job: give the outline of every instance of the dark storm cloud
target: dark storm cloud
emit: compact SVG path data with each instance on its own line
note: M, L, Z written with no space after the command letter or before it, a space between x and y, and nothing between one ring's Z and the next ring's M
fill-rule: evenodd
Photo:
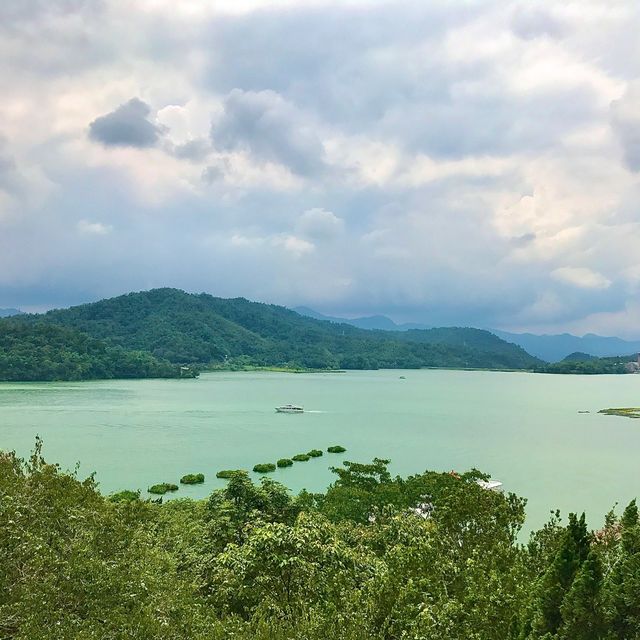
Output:
M152 147L157 144L163 131L161 127L154 124L148 119L151 112L149 105L137 98L133 98L126 103L120 106L112 112L97 118L89 124L89 138L106 146L125 146L143 148Z
M243 150L249 152L260 160L282 164L294 173L305 176L310 176L321 172L325 169L323 143L314 128L313 122L307 119L304 114L274 91L268 90L256 92L234 89L225 97L222 117L212 126L211 137L215 147L224 150Z

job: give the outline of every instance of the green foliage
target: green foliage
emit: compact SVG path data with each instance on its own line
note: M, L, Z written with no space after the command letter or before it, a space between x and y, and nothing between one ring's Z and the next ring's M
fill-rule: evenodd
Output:
M293 462L294 461L299 462L304 462L309 461L310 457L308 454L297 454L292 457Z
M135 501L140 500L140 491L125 490L109 495L107 499L112 502L118 503L121 502L131 502Z
M272 366L299 369L355 369L441 367L503 368L517 369L530 368L541 363L516 345L506 342L486 331L464 328L454 328L401 332L370 331L305 317L282 307L247 301L241 298L223 299L204 294L194 295L174 289L155 289L34 316L20 316L14 321L27 324L37 322L60 325L82 332L111 346L142 351L176 364L195 363L233 368Z
M559 362L535 366L534 371L540 373L575 374L589 375L604 374L623 374L631 372L628 366L629 363L636 360L636 355L630 356L602 357L590 357L586 359L583 356L587 354L571 354L575 359L566 358Z
M180 479L180 484L199 484L205 482L205 476L201 472L197 474L188 474L184 476Z
M293 460L292 460L288 458L282 458L284 459L279 459L277 462L277 467L282 468L289 467L293 465Z
M92 477L82 480L44 461L38 441L32 458L23 462L14 455L0 452L0 638L14 640L101 640L105 638L143 640L326 640L454 640L629 640L640 637L640 524L635 501L619 517L610 512L603 529L591 535L583 517L570 516L565 526L558 513L523 546L515 539L524 519L524 501L515 496L484 490L476 481L488 477L475 470L460 474L428 472L404 478L390 476L387 460L375 459L369 463L348 462L334 469L336 479L325 493L292 495L284 486L265 476L255 484L244 471L231 472L225 488L214 491L206 502L179 498L163 504L139 499L139 493L124 491L109 497L101 496Z
M178 485L170 483L160 483L151 486L148 488L148 492L154 494L158 494L162 495L168 492L173 492L178 490Z
M342 453L346 451L346 448L343 447L339 445L334 445L336 446L331 446L326 449L330 453Z
M317 449L313 449L308 452L307 453L308 456L313 458L320 457L324 454L323 453L321 450Z
M85 380L111 378L177 378L186 375L179 367L144 351L132 350L110 345L105 341L92 338L72 328L42 323L35 324L12 318L0 320L0 381ZM188 377L197 375L196 370L189 370Z
M229 479L231 478L236 474L245 472L241 470L221 470L216 473L216 478L221 479Z
M257 464L253 467L253 471L259 473L267 473L272 472L276 470L276 465L272 463L261 463Z

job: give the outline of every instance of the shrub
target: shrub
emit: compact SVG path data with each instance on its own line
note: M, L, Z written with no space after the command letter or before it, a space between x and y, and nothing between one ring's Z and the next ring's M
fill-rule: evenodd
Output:
M313 449L307 453L307 455L314 458L319 457L320 457L324 454L323 453L321 450L315 449Z
M282 458L284 459L279 459L277 462L277 467L281 468L288 467L293 465L293 460L292 460L288 458Z
M203 483L205 479L204 474L200 473L198 474L188 474L184 476L180 480L180 484L196 484Z
M140 491L126 490L125 490L111 494L108 498L109 501L117 503L124 502L132 502L140 499Z
M223 479L228 479L234 476L235 474L240 472L242 470L221 470L216 473L216 478Z
M275 471L276 465L272 463L260 463L262 464L257 464L253 467L253 471L259 473L267 473Z
M292 457L292 460L299 462L305 462L309 460L310 458L311 457L307 454L297 454Z
M336 446L332 446L328 447L327 451L330 453L342 453L346 451L346 448L343 447L339 445L334 445Z
M175 484L169 483L159 483L148 488L148 492L154 494L164 494L170 492L177 491L179 487Z

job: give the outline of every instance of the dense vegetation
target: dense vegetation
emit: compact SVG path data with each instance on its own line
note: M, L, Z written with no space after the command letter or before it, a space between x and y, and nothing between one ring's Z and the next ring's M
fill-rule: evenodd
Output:
M180 479L180 484L200 484L205 482L205 476L201 472L197 474L187 474Z
M114 378L179 377L183 375L194 375L192 370L186 371L145 351L133 350L111 345L104 341L92 338L72 328L44 323L26 323L19 319L5 319L0 322L0 381L80 380Z
M634 363L636 359L636 355L628 356L604 357L600 358L581 353L576 353L571 355L559 362L537 366L533 371L544 373L569 374L585 374L589 375L602 374L622 374L635 372Z
M215 491L207 501L173 500L163 504L140 500L134 491L113 501L99 495L93 477L82 481L45 462L37 450L26 464L9 453L0 456L0 638L15 640L131 638L145 640L285 640L397 640L597 640L633 639L640 635L640 526L635 501L618 517L608 514L603 530L589 533L584 518L571 515L564 525L557 514L523 546L516 537L524 519L524 500L479 488L480 473L446 474L429 472L404 479L390 477L384 459L367 464L346 463L335 470L337 477L326 493L291 496L283 486L266 477L257 486L242 472L232 475L225 489Z
M176 364L193 363L233 366L282 366L321 369L332 368L353 369L439 367L502 368L519 369L530 368L541 362L515 345L505 342L488 332L475 329L457 328L402 332L369 331L305 317L283 307L252 302L241 298L223 299L204 294L195 295L174 289L156 289L46 313L38 316L21 316L23 322L44 322L67 326L115 346L145 351Z

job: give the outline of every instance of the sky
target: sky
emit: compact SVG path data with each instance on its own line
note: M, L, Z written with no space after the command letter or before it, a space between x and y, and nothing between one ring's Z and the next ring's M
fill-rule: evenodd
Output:
M570 331L640 338L640 7L636 0L506 1L237 0L1 0L0 19L0 306L36 310L70 305L133 291L165 286L293 306L303 305L334 315L386 314L396 320L545 332Z

